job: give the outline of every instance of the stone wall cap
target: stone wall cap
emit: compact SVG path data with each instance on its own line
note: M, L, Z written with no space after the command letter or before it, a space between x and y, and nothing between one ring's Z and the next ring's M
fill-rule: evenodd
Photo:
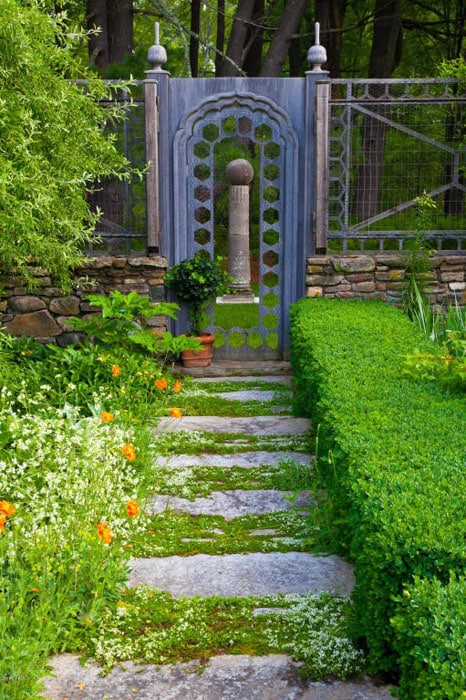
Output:
M369 255L342 255L340 256L331 257L331 262L336 271L341 272L370 272L374 270L376 266L376 262L374 257Z
M129 266L138 267L143 266L150 267L163 268L167 267L167 259L162 256L153 256L149 257L143 256L138 257L128 257L127 261Z
M326 265L330 264L330 256L309 256L311 257L307 257L307 264L318 265Z

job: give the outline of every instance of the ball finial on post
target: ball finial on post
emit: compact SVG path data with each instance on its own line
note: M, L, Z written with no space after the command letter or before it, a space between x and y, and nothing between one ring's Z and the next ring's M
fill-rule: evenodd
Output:
M327 61L327 55L325 47L320 45L320 23L316 21L315 26L315 43L309 50L307 55L307 59L309 63L313 66L311 71L318 72L322 71L321 65Z
M159 40L159 23L155 21L155 44L150 47L147 58L149 62L153 64L152 70L158 72L162 71L162 65L167 62L167 55L166 51L164 47L160 45Z

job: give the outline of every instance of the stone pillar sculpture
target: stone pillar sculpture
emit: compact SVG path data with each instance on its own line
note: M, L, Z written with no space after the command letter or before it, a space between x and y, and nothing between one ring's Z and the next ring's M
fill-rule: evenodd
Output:
M228 247L228 273L232 276L233 280L230 286L231 293L224 295L223 301L230 303L254 303L254 296L251 286L249 240L249 186L255 174L250 163L244 159L236 159L227 164L226 174L230 184L229 189L229 224Z

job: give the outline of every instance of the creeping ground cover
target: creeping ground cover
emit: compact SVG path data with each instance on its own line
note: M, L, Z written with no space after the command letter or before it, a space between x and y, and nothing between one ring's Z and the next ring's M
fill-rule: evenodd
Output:
M400 700L458 700L466 695L466 612L465 545L466 509L465 432L466 406L462 395L447 392L442 386L421 378L414 382L402 372L406 357L416 349L421 353L440 354L443 350L427 339L401 311L378 302L348 302L318 299L301 301L292 308L292 360L296 381L295 411L312 417L319 433L318 464L322 488L324 492L321 530L328 544L354 561L356 578L354 596L353 638L368 650L369 671L388 671L398 676Z

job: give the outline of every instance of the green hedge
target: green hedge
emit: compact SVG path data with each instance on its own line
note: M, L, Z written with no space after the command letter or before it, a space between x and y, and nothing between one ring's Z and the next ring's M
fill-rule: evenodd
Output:
M416 348L436 353L436 349L400 310L381 303L317 299L301 301L291 309L292 362L295 378L295 412L311 416L319 427L319 454L330 457L320 462L333 520L333 540L339 553L354 561L356 574L354 636L367 646L370 671L401 669L400 697L418 700L458 700L466 689L465 651L466 634L451 633L460 644L456 656L449 654L450 673L454 690L446 691L432 658L428 654L420 661L413 649L420 645L413 628L416 610L406 605L402 592L434 584L448 597L456 598L461 587L451 588L451 571L462 575L466 559L466 504L465 433L466 405L463 398L447 394L435 385L413 382L401 376L402 361ZM423 601L430 611L417 619L417 634L429 639L431 620L446 614L441 593ZM437 654L444 654L451 640L442 637L440 626L434 636ZM430 678L425 691L416 685L416 677ZM403 632L402 619L410 620L411 637ZM459 599L449 608L459 610L463 604ZM445 624L444 633L452 628Z

